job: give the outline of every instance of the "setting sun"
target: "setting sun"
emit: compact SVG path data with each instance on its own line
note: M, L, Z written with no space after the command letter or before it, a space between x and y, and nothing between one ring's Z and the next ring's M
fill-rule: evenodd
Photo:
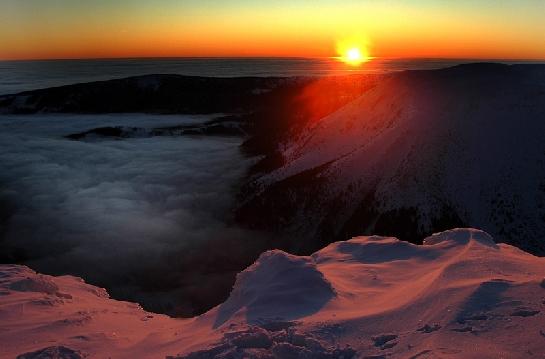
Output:
M338 59L343 62L349 65L354 66L358 66L365 62L369 61L370 57L366 45L363 44L367 43L359 38L357 42L354 38L349 40L342 40L337 43L337 47Z
M355 66L359 65L367 60L367 56L364 56L359 48L350 48L342 59L345 63Z

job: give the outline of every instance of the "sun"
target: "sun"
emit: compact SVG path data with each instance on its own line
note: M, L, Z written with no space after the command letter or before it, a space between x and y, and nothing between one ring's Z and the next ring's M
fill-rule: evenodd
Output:
M365 51L358 47L350 47L343 52L340 57L340 60L349 65L354 66L358 66L365 62L369 61L369 56L367 55Z
M345 62L352 65L357 65L361 64L364 60L364 58L359 48L352 48L347 51L347 52L345 56Z
M370 57L366 46L363 45L364 41L344 40L337 43L337 47L338 59L343 62L349 65L354 66L358 66L365 62L369 61Z

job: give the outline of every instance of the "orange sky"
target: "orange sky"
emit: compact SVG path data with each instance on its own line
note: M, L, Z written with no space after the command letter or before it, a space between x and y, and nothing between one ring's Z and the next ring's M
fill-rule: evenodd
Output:
M437 0L373 0L349 1L316 0L268 1L162 0L158 1L126 0L111 1L101 0L3 0L0 5L0 59L127 57L198 56L335 56L337 42L348 38L367 45L372 57L411 57L533 59L545 59L545 22L541 18L545 12L545 1L537 0L461 0L457 1Z

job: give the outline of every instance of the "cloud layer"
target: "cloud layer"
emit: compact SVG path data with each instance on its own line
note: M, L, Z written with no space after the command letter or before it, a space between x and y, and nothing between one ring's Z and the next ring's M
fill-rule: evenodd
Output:
M0 116L0 204L4 209L0 215L0 252L2 261L21 260L37 270L49 273L78 275L95 284L106 286L115 297L142 301L150 309L185 315L194 314L223 299L230 287L234 273L254 257L262 242L258 235L228 224L234 188L252 161L239 154L240 139L217 137L158 137L118 140L99 140L91 142L71 141L62 137L67 134L107 125L120 125L140 127L156 127L203 121L208 118L195 117L136 115L64 116L39 115L35 116Z

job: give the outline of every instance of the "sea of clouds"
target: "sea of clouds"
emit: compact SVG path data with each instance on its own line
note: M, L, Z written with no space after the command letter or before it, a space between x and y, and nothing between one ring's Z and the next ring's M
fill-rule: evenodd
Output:
M149 309L180 315L192 315L223 300L239 267L251 262L261 243L259 235L230 224L229 217L237 185L254 160L243 156L238 149L242 139L234 137L156 137L121 139L104 138L91 141L72 141L63 136L99 127L119 125L149 128L203 122L211 117L135 115L58 115L0 116L0 261L5 262L22 262L39 271L54 274L71 274L83 277L86 281L106 287L114 297L140 301Z

